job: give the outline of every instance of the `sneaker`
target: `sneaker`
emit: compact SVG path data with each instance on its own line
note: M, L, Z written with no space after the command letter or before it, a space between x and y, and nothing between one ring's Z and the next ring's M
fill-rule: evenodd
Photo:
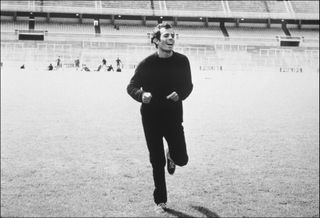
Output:
M167 170L170 175L173 175L175 171L176 166L172 159L171 160L170 154L168 149L167 151Z
M162 213L164 213L167 206L166 203L160 203L156 205L155 208L155 212L159 214Z

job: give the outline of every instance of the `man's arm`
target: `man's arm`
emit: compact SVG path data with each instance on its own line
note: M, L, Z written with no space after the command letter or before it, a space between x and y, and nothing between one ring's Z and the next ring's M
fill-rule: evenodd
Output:
M139 64L135 71L134 75L131 79L127 87L127 93L134 99L139 102L142 102L142 96L143 92L142 87L142 75L141 77L142 72L142 68L141 64Z
M189 96L193 89L190 64L188 58L186 57L183 64L184 68L184 70L183 68L184 73L182 77L179 81L180 81L179 86L177 90L178 95L180 100L184 100Z

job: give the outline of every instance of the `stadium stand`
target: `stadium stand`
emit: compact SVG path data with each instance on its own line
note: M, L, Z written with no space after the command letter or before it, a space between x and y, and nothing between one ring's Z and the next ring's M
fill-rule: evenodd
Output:
M315 14L319 13L319 1L290 1L290 2L295 13L302 13L306 14L311 13Z
M24 20L26 21L18 21L14 22L10 21L1 21L1 32L15 32L15 30L24 30L28 29L28 21Z
M266 0L254 1L176 1L172 0L168 1L150 0L132 1L103 1L99 0L93 1L45 1L41 0L29 1L7 1L1 1L1 10L12 11L24 11L45 12L56 12L60 13L64 12L104 14L109 14L114 15L121 14L125 15L174 16L182 16L195 17L199 16L227 18L234 18L235 14L240 17L273 18L278 18L289 19L299 15L299 19L303 19L303 16L300 16L301 13L312 17L319 20L319 1L268 1Z
M285 65L286 58L279 60L277 51L287 51L288 58L294 58L301 64L309 58L314 62L317 57L319 38L319 1L203 1L163 1L155 0L133 1L50 1L1 1L1 47L5 58L26 58L20 55L19 50L27 48L30 53L35 55L35 59L40 60L45 57L46 62L58 55L71 62L75 56L82 55L83 60L100 59L100 55L104 55L109 59L115 59L117 55L121 55L124 62L133 65L140 59L154 50L154 46L150 44L149 34L161 15L167 21L175 25L177 36L176 50L189 55L192 61L201 65L210 65L214 60L217 64L228 65L231 61L234 67L239 59L244 66L252 64L275 64L276 66ZM31 43L18 41L16 35L18 30L28 30L28 20L30 11L34 12L35 18L35 30L48 31L44 42ZM286 36L280 25L287 24L292 37L302 37L301 48L280 48L279 43L279 36ZM97 15L100 19L101 27L101 35L96 35L94 31L93 20ZM221 23L225 24L229 37L223 35L220 27ZM90 53L90 49L99 49L100 52ZM39 50L43 51L43 57L36 54ZM304 48L310 52L304 53ZM82 16L74 16L78 13Z
M280 36L283 35L284 37L284 32L279 28L274 28L256 27L243 27L239 28L235 27L229 27L227 28L230 35L230 37L243 37L262 38L269 39L276 36Z
M87 34L92 33L93 35L93 26L89 24L71 24L65 23L67 24L59 23L49 23L49 24L45 22L38 22L35 26L35 30L45 30L49 32L50 33L68 33L83 34ZM18 21L14 22L6 21L1 21L1 30L5 32L13 32L17 30L28 30L28 22L26 21Z
M191 13L200 12L207 12L209 9L210 11L223 12L224 10L221 1L175 1L166 1L166 9L169 11L188 11ZM204 16L205 13L203 13Z
M102 8L112 8L129 9L150 9L151 11L151 1L149 0L143 0L139 1L101 1L101 4Z
M80 24L53 22L48 23L43 21L38 21L35 26L35 30L45 30L49 33L61 33L68 34L66 33L79 34L94 34L94 30L93 25L88 23ZM275 39L275 36L279 36L284 35L283 31L279 28L251 27L244 27L238 28L233 26L229 26L228 30L230 34L230 38L238 37L239 38L243 37ZM223 38L223 35L221 31L218 26L213 27L209 28L202 26L176 26L175 29L177 36L177 40L182 40L187 37L193 38L196 36L203 38L218 37ZM113 25L109 24L102 24L101 29L102 33L108 35L138 35L147 38L147 33L151 32L153 26L131 25L121 25L119 30L115 29ZM16 30L28 30L28 21L18 21L14 22L10 21L1 21L2 32L13 32ZM308 32L312 34L312 30ZM299 31L302 33L305 31Z
M310 40L319 39L319 31L318 31L311 29L303 29L303 30L295 28L291 28L293 29L290 29L290 31L293 37L294 36L304 37L305 40Z
M288 10L285 5L284 1L265 1L266 3L267 11L273 13L288 13Z
M64 33L83 34L94 34L94 29L92 25L90 24L64 24L66 25L59 23L53 23L49 25L45 22L38 22L35 28L35 29L42 30L46 30L50 33Z
M198 35L207 36L218 36L222 37L223 35L221 31L218 26L214 27L208 28L201 26L192 26L194 27L188 26L177 26L175 29L178 34L179 34L179 38L181 36L189 36L193 35L200 36Z
M16 9L23 8L28 9L30 5L30 2L28 1L2 1L1 3L1 7L4 6L15 6L18 8Z
M268 12L266 6L265 1L228 1L229 7L231 11L238 12L261 12L265 13Z
M39 0L35 1L35 3L36 6L53 7L64 7L81 8L95 8L96 6L96 5L95 1L46 1L40 1Z

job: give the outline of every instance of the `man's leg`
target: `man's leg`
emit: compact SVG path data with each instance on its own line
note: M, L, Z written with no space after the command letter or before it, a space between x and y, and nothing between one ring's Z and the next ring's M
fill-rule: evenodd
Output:
M149 156L153 171L153 176L155 188L153 195L154 197L154 201L156 204L163 203L167 203L167 194L164 168L166 163L164 151L162 129L159 123L149 120L145 118L142 118L144 131L147 144L149 152Z
M188 162L188 158L186 145L184 131L182 124L183 123L177 122L179 123L172 123L168 125L165 131L165 138L168 144L169 151L170 155L170 157L176 165L181 166L185 166Z

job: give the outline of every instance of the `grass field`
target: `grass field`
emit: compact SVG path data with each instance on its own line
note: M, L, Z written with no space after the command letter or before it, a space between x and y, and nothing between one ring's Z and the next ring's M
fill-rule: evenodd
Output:
M72 217L150 216L175 217L189 216L206 217L244 216L287 217L309 216L319 217L319 73L315 72L294 73L290 72L213 72L193 71L194 91L184 103L184 124L190 161L187 166L177 169L174 176L166 174L169 202L169 210L164 214L155 214L153 210L153 179L139 113L139 104L126 94L126 87L134 71L114 72L79 72L71 69L58 71L26 70L15 69L4 66L1 70L1 216Z

